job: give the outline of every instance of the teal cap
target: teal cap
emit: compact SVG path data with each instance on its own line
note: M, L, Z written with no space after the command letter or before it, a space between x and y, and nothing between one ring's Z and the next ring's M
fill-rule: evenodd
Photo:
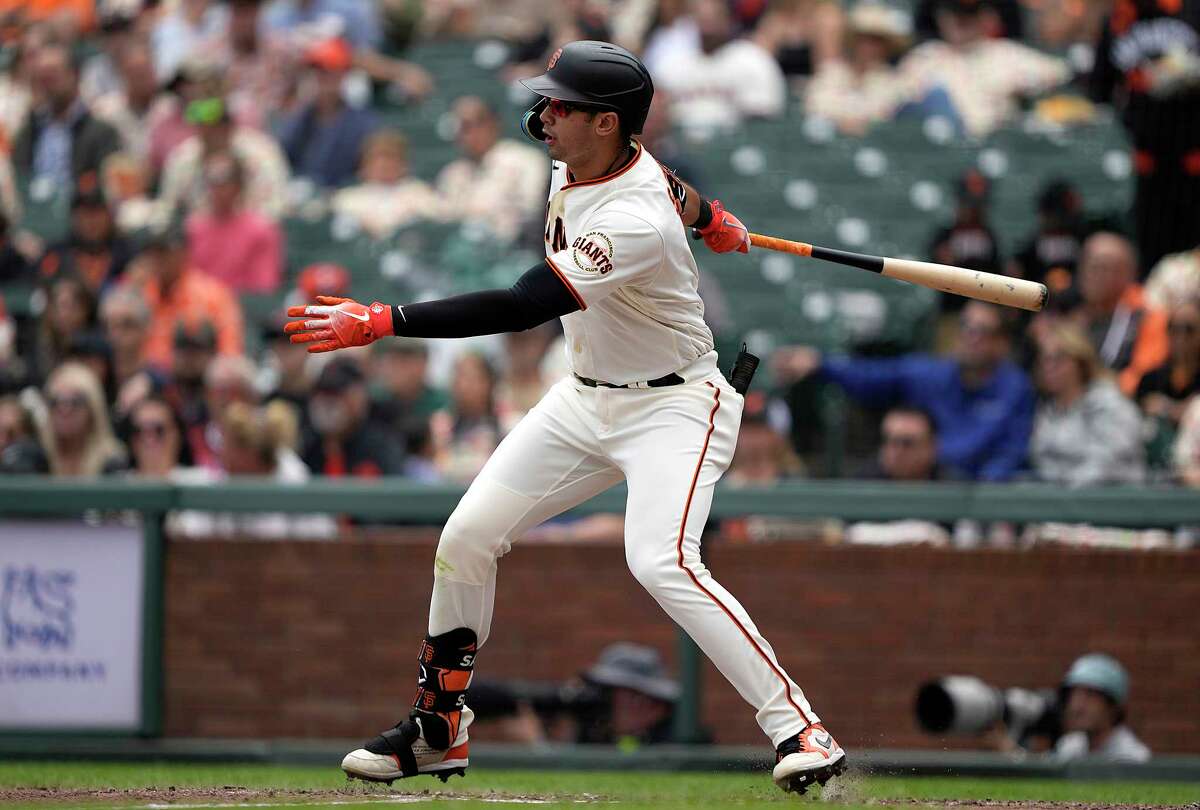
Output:
M1090 653L1079 658L1072 664L1063 681L1063 686L1068 688L1079 686L1093 689L1107 695L1119 705L1124 705L1128 697L1129 687L1129 677L1120 663L1108 655L1097 653Z

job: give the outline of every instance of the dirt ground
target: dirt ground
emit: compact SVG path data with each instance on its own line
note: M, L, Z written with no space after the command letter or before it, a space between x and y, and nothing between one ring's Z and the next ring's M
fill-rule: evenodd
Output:
M605 797L587 794L573 795L525 795L494 792L472 793L425 791L410 793L390 793L354 787L338 790L267 790L228 786L217 788L183 788L68 790L53 788L21 788L0 790L0 805L12 803L92 803L130 805L227 804L234 807L245 804L291 802L320 804L380 800L387 804L423 803L435 799L488 801L537 804L566 801L585 803L604 803ZM1144 810L1165 806L1140 804L1136 805L1078 802L987 800L868 800L866 804L883 807L931 808L951 808L957 810L1111 810L1118 808L1137 808ZM804 803L813 805L825 805L836 808L840 802L836 801ZM1172 807L1200 810L1200 803Z

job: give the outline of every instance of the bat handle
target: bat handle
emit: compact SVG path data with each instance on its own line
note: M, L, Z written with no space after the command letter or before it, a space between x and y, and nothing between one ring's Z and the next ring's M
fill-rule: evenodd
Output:
M776 251L790 253L805 257L811 257L813 248L811 244L793 241L754 233L749 233L749 239L753 246Z

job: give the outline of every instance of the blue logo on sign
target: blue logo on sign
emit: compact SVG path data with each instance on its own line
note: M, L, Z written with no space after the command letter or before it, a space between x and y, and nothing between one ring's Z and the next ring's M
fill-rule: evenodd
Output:
M4 569L0 592L0 627L3 633L4 648L10 651L22 646L45 651L55 649L68 650L74 638L73 616L76 605L73 590L75 583L75 572L64 570L44 570L32 566L25 568L8 567Z

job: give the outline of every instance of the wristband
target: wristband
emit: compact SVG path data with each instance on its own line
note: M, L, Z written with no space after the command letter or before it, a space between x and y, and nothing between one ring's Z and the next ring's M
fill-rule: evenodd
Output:
M711 224L713 216L712 208L710 202L701 196L699 199L699 212L696 220L691 227L698 230L702 230Z

